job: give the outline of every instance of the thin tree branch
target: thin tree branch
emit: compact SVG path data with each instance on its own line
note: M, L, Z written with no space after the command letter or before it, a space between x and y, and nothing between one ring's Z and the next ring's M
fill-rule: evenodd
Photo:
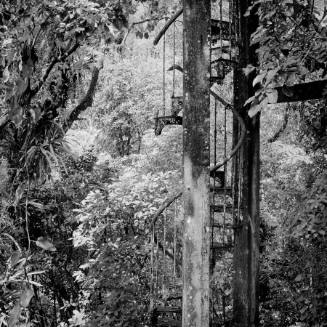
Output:
M42 87L46 81L52 70L57 63L66 60L80 45L77 41L72 48L65 52L62 56L54 58L52 62L50 63L41 79L36 84L33 89L31 89L27 88L26 92L28 93L26 96L27 101L25 102L29 103L33 97L37 94ZM10 120L9 115L10 114L6 113L1 117L0 118L0 130L3 129ZM23 95L20 97L24 97Z
M1 130L2 129L3 129L9 121L10 120L9 117L8 113L6 113L0 117L0 132Z
M102 57L99 61L98 65L94 67L90 83L89 88L86 94L79 104L72 110L63 125L63 129L65 133L69 130L73 123L78 119L79 115L92 105L96 87L98 81L99 75L99 73L103 66L103 59Z
M136 22L132 23L128 28L126 33L123 39L122 44L125 44L127 38L131 30L137 25L143 24L143 23L151 21L160 21L167 18L168 17L163 17L161 18L157 17L155 18L150 18L146 19Z
M152 44L157 45L161 38L172 24L176 21L178 17L182 14L183 10L184 9L180 9L170 18L163 28L159 33Z
M156 17L154 18L150 18L142 20L137 22L133 22L130 27L131 28L135 26L136 25L142 24L146 22L153 21L159 21L165 19L166 19L166 17L158 18L160 17Z
M181 197L183 193L179 192L169 198L167 198L154 215L151 222L151 228L154 229L156 224L159 217L164 211L166 209L176 200L180 197ZM183 266L181 262L175 258L176 253L168 251L167 248L164 252L164 247L162 243L158 241L157 235L154 232L154 243L158 244L158 248L168 257L173 260L176 259L176 263L178 267L179 267Z
M179 192L177 193L171 197L165 200L164 202L154 215L151 222L151 226L153 229L155 225L158 219L158 218L163 212L166 209L176 200L180 197L182 196L182 192Z
M50 63L41 79L36 85L30 92L29 100L38 93L38 92L42 87L46 81L52 70L56 64L65 60L74 52L75 52L80 45L77 41L72 48L71 48L62 55L59 57L54 58L52 62Z

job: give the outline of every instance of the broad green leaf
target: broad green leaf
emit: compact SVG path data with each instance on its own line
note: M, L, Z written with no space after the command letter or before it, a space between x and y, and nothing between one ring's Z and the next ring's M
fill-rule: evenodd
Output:
M255 98L255 96L253 96L248 99L246 101L244 105L245 106L251 103L252 103Z
M10 260L11 262L11 266L13 267L18 263L21 258L21 252L19 251L15 251L11 256Z
M42 211L45 209L44 205L40 203L38 203L34 201L28 201L28 204L33 206L38 209Z
M248 113L248 114L251 118L255 116L258 112L260 112L262 108L260 103L256 104L252 106L251 107Z
M266 76L265 82L265 86L269 85L274 79L274 78L277 74L279 70L279 66L278 68L271 70L269 70Z
M34 295L34 291L30 288L26 288L21 295L20 299L20 303L22 307L27 308L30 302Z
M267 99L268 97L268 102L269 104L273 104L277 103L278 98L278 94L277 90L274 89L270 89L266 91Z
M247 76L256 69L253 65L249 65L245 68L243 68L243 71L246 76Z
M7 233L3 233L2 235L4 235L11 239L16 246L19 252L20 252L21 254L22 250L18 243L11 235Z
M8 327L16 327L17 323L18 323L19 319L22 309L19 303L17 303L10 312L8 322Z
M47 251L55 252L56 250L55 246L47 239L43 237L39 237L35 243L36 243L36 245L43 249Z
M261 83L264 78L266 77L267 73L268 72L264 72L260 74L255 77L253 81L253 86L255 86L260 83Z
M296 282L300 282L303 278L302 274L300 274L296 276L295 281Z
M3 42L2 46L4 47L12 43L13 39L11 38L7 38L9 39L5 39Z
M8 67L5 67L4 71L3 72L3 81L4 83L8 82L8 81L10 77L10 73Z
M22 198L22 197L24 193L25 188L23 184L20 184L17 188L15 194L15 198L14 205L17 206Z

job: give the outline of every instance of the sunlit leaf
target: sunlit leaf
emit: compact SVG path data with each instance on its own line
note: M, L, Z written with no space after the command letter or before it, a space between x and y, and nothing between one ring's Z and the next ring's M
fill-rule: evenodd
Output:
M8 327L16 327L17 322L18 324L19 319L22 309L19 303L17 303L12 309L10 312L8 322Z
M261 111L262 107L260 103L252 105L248 112L248 114L251 118L255 116L257 113Z
M8 67L5 67L4 71L3 72L3 81L4 83L8 82L8 81L10 77L10 73Z
M27 289L24 289L22 294L21 295L20 299L20 303L22 307L26 308L28 307L30 302L34 295L34 293L33 289L29 288L25 288Z
M303 278L302 274L300 274L296 276L295 281L296 282L300 282Z
M243 68L243 71L246 76L247 76L256 69L253 65L249 65L245 68Z
M36 243L36 245L43 249L47 251L55 252L56 250L55 246L47 239L43 237L39 237L35 243Z
M278 99L278 93L276 89L270 89L266 91L266 94L268 99L268 103L271 104L277 103Z

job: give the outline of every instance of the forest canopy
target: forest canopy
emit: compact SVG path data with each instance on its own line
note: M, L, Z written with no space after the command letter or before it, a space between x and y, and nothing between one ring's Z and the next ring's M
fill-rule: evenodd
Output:
M182 187L182 156L183 132L181 126L165 126L159 136L154 136L154 120L160 110L170 108L171 96L181 96L183 91L183 32L182 17L168 30L163 48L163 38L156 47L152 42L166 22L182 7L181 1L106 0L2 0L0 4L0 315L0 326L71 326L149 326L151 318L151 242L154 217L165 232L167 248L157 240L157 253L164 253L166 273L180 274L183 219L182 203L179 199ZM249 114L253 116L261 111L261 210L262 224L260 228L261 251L260 292L260 324L264 326L325 326L327 319L326 233L327 195L327 115L325 99L279 103L277 89L288 99L294 96L293 85L322 80L321 94L326 95L326 9L323 1L263 1L254 1L247 14L257 16L258 27L251 37L251 46L256 49L257 65L242 67L245 75L251 75L257 93L246 102L252 104ZM228 304L231 298L231 268L225 255L216 269L211 282L217 294L221 294ZM230 72L217 88L226 101L232 102L233 77ZM233 128L226 129L221 116L219 121L210 120L218 136L217 152L223 150L224 128L230 137ZM212 10L219 13L219 1L212 1ZM164 228L161 212L166 209L168 217ZM163 95L163 57L165 61L165 91ZM179 65L179 72L166 71L173 65ZM222 11L228 11L227 1L222 1ZM226 305L224 315L228 318L231 309ZM219 308L222 300L213 299ZM217 318L224 316L218 309Z

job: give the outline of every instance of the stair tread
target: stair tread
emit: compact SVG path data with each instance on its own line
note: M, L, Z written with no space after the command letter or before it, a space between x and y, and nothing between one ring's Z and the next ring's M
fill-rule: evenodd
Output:
M183 123L183 117L174 115L169 115L171 116L167 116L155 117L155 134L156 136L161 135L164 126L169 125L182 125Z
M167 124L182 124L182 117L180 116L173 115L170 115L166 116L162 116L154 118L157 120L161 120L165 122Z
M210 79L210 83L212 84L216 83L218 84L222 84L224 79L224 78L219 77L215 76L211 76Z
M213 192L221 194L225 194L224 193L226 189L226 194L229 195L230 195L232 191L232 187L227 186L227 187L214 186L210 186L210 191Z
M178 306L159 306L154 309L159 313L180 313L182 312L182 308Z
M233 224L227 223L224 224L220 223L215 223L215 222L211 224L211 227L223 229L229 229L227 230L234 229L235 229L235 226Z
M210 171L210 177L216 178L216 177L221 179L224 178L225 174L225 171L223 170L214 170Z
M217 204L213 205L210 205L211 210L214 212L218 212L223 213L225 209L226 213L232 213L233 206L230 204L226 204L225 206L222 204Z
M231 23L228 21L222 21L215 19L211 19L211 35L213 39L222 37L223 40L227 40L227 41L231 38L230 33L230 29ZM221 33L220 34L220 29L222 29ZM233 37L233 32L232 35Z
M228 243L216 242L212 242L211 247L211 249L232 249L233 247L233 243Z
M211 65L215 64L219 62L223 62L226 66L230 66L233 67L232 64L233 66L236 62L236 58L235 56L231 56L231 58L229 53L222 53L220 56L215 59L214 58L211 62Z
M180 327L182 326L182 322L181 320L177 320L170 318L159 318L158 321L157 326L164 327L170 327L168 326L176 327Z

